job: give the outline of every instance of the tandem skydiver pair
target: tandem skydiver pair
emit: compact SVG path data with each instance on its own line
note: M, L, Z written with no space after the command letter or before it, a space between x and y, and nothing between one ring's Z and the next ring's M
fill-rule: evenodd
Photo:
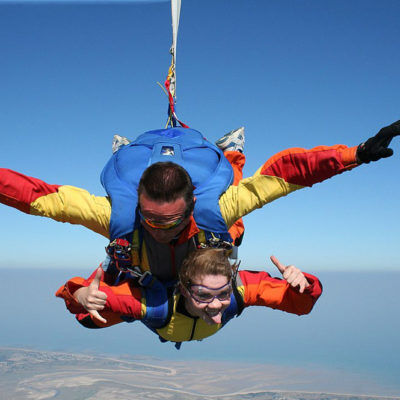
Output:
M228 228L232 227L236 220L267 203L296 190L319 182L364 163L393 155L388 147L392 138L400 134L400 123L397 122L380 130L378 134L359 146L349 147L341 145L328 147L322 146L309 150L295 148L280 152L270 159L250 178L239 180L236 185L230 185L232 178L228 179L224 175L223 184L213 194L213 203L207 203L193 188L190 177L184 169L175 162L166 164L158 160L145 171L137 186L128 184L129 190L137 200L130 203L134 218L129 218L128 229L122 232L126 239L137 230L139 239L139 246L132 241L127 240L132 250L131 261L139 264L141 272L149 271L158 281L168 287L168 282L175 281L182 262L191 250L208 245L228 247L232 240L226 235ZM42 181L3 168L0 172L0 201L30 214L46 216L60 221L84 225L90 229L114 240L119 239L112 231L116 213L124 218L126 209L112 206L110 198L92 196L84 190L69 186L49 185ZM163 137L164 151L170 158L171 150L165 151L165 147L172 147L172 153L180 149L171 145L175 137L189 135L193 131L182 128L171 128L165 131L167 138ZM113 165L118 165L119 158L136 145L134 141L114 154ZM220 165L222 152L216 150L213 167ZM203 218L209 204L213 204L212 219ZM115 277L116 272L111 268L108 272L112 275L111 282ZM233 152L237 156L244 161L244 156ZM207 188L203 193L210 194ZM111 198L116 195L109 193ZM117 282L123 282L124 277Z

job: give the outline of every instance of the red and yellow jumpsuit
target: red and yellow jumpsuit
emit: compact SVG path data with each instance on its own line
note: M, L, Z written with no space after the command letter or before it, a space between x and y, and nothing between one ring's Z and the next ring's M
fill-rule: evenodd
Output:
M236 174L237 185L231 185L219 200L220 211L229 229L237 220L256 209L283 196L302 188L311 186L357 166L356 157L356 146L349 148L343 145L321 146L309 150L293 148L277 153L259 168L253 176L241 180L240 167ZM108 238L111 210L110 198L102 196L94 196L85 190L73 186L49 184L45 182L8 169L0 169L0 202L29 214L47 217L62 222L82 225ZM195 247L194 238L200 232L193 218L173 244L164 244L156 242L147 231L144 231L144 243L141 256L143 270L150 270L159 280L168 280L175 279L179 267L189 251ZM227 152L226 155L233 165L244 165L244 156L236 152Z
M224 311L221 324L209 325L200 318L191 316L186 310L184 304L184 297L178 293L169 290L162 284L154 284L148 287L139 287L133 279L127 279L114 286L107 285L104 281L100 282L99 289L107 294L107 301L104 310L99 313L107 320L106 325L95 319L74 299L73 295L76 290L84 286L88 286L95 276L96 270L89 279L77 277L70 280L57 291L56 296L63 298L69 311L76 315L77 320L84 326L88 328L103 328L123 322L131 322L135 320L140 320L149 327L165 341L180 342L194 340L200 340L216 333L232 318L241 314L243 309L250 306L262 306L280 310L299 315L309 314L322 292L322 285L316 276L304 273L306 278L310 285L301 294L297 289L290 286L286 280L274 278L264 271L255 271L243 270L238 273L231 299L230 306ZM108 280L105 272L101 280Z

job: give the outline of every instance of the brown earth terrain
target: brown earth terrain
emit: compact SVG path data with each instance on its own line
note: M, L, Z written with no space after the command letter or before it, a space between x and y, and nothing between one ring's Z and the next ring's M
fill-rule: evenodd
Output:
M45 400L49 399L72 400L94 399L98 400L175 399L197 400L204 399L245 400L249 399L260 400L290 400L298 399L345 400L400 399L400 397L364 393L346 394L337 389L330 393L320 388L325 387L329 390L336 383L336 387L348 387L343 377L321 371L260 364L194 361L169 361L143 357L117 358L86 354L75 354L7 348L0 348L0 400ZM359 387L368 390L360 377L346 375L348 380ZM367 385L371 391L371 381Z

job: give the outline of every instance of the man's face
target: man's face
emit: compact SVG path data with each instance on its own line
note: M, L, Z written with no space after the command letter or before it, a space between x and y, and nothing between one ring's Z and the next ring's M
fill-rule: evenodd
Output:
M229 307L231 300L230 296L232 292L231 284L227 277L223 275L206 275L201 277L196 277L189 288L181 287L181 291L185 299L185 305L187 310L192 316L196 316L203 319L209 325L217 324L221 323L223 313L227 307Z
M141 218L141 223L145 229L149 232L156 241L162 243L169 243L184 229L189 222L191 215L187 216L187 205L184 198L178 198L177 200L170 202L161 202L153 200L147 196L146 192L143 192L139 198L139 202Z

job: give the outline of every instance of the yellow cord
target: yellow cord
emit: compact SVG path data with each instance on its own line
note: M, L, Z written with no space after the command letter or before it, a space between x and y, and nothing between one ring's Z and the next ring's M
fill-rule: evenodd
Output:
M168 93L167 92L161 83L157 81L157 83L164 92L167 97L169 97Z

